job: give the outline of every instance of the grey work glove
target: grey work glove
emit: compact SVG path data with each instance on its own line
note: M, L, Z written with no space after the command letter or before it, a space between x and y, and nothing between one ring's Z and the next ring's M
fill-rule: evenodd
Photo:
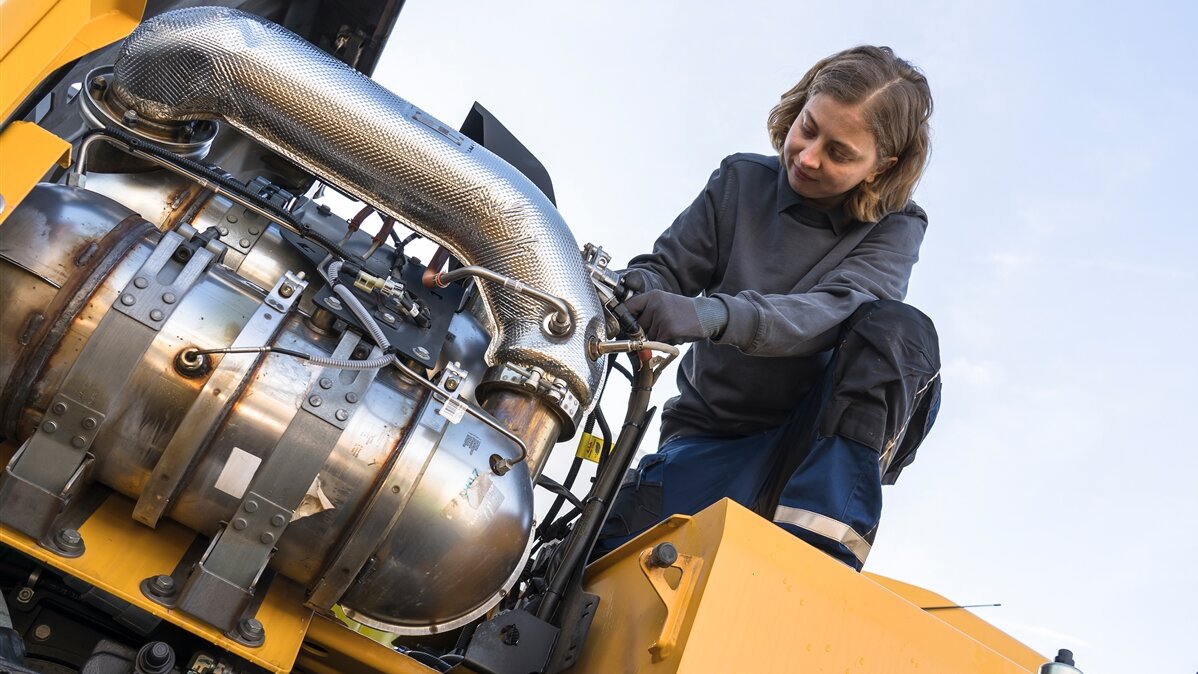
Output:
M727 307L718 299L703 297L690 298L660 290L652 290L634 296L623 304L634 315L650 340L676 344L700 340L720 334L728 321Z
M632 268L619 272L624 288L632 293L643 293L650 290L661 289L661 288L655 277L651 276L648 272L637 268Z

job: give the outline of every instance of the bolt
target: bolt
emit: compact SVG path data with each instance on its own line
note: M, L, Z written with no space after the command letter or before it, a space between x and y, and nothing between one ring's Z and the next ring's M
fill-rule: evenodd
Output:
M122 119L125 125L132 127L138 125L139 117L135 110L129 109L124 112Z
M217 228L219 233L223 238L223 236L227 236L229 233L228 227L221 226Z
M174 304L177 300L175 293L167 292L162 295L162 301L167 304Z
M67 528L59 531L55 536L55 542L62 551L70 553L75 553L83 551L83 540L78 531L74 529Z
M244 530L248 526L248 522L243 518L235 518L232 523L234 530Z
M139 289L143 289L147 288L149 283L147 279L143 277L137 277L133 282L134 286Z
M342 310L342 304L338 298L332 297L328 297L325 301L325 305L331 309L336 310Z
M460 384L460 380L456 377L451 377L446 379L444 387L449 391L454 391L458 388Z
M334 385L331 379L327 377L319 379L319 386L323 389L329 389Z
M395 315L388 312L382 312L381 316L385 322L390 323L394 323L396 319Z
M71 441L72 446L77 449L84 449L87 445L87 440L82 436L74 436Z
M45 420L41 427L42 431L48 434L52 434L56 432L58 427L56 423L50 420Z
M174 579L169 575L162 574L154 577L149 585L150 594L160 598L167 598L173 596L176 590L176 585Z
M225 219L230 223L238 223L238 217L232 213L227 214Z
M293 295L295 291L295 287L289 284L285 284L280 287L279 291L279 295L284 298L289 298Z
M258 501L252 500L247 500L243 507L246 511L252 513L257 511L259 507Z
M284 525L287 521L283 514L275 514L271 519L271 524L276 527L280 527Z
M308 400L309 405L313 407L319 407L323 402L320 396L316 395L312 395Z
M237 627L237 634L243 639L248 642L256 643L264 640L264 629L262 624L259 620L252 618L240 621Z
M107 83L106 79L102 76L96 76L89 81L90 87L93 91L102 91L107 88Z
M265 544L272 544L275 539L275 535L271 532L263 532L260 537L261 542Z
M678 555L676 548L671 542L663 542L656 545L652 551L649 562L651 566L662 568L666 568L670 567L677 561Z
M350 392L346 393L345 398L346 402L352 404L356 404L359 400L359 395L355 392Z
M325 204L320 204L317 208L317 210L321 215L326 216L330 215L332 213L332 209L329 205Z
M343 409L338 409L335 413L335 418L339 421L345 422L348 419L349 415L347 411Z
M510 646L514 646L518 644L520 639L520 633L518 627L514 624L509 624L502 627L500 633L503 643Z
M98 421L93 417L87 417L82 420L81 425L85 430L91 430L95 429L98 425Z
M46 641L51 635L52 631L49 625L44 624L40 624L35 627L33 637L39 641Z
M150 312L149 316L151 320L155 321L159 321L163 320L164 316L163 311L155 309Z
M166 674L175 669L175 654L169 645L164 642L158 641L147 644L140 649L136 657L135 671L147 674Z
M417 346L413 351L414 355L421 359L426 360L430 357L430 355L427 349L423 347Z
M23 587L18 592L16 596L17 603L27 604L34 598L34 589L27 587Z

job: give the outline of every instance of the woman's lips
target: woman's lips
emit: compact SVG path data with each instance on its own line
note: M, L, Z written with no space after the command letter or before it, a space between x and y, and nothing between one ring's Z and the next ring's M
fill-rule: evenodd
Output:
M805 173L796 165L792 165L792 170L795 175L800 181L805 182L816 182L816 180Z

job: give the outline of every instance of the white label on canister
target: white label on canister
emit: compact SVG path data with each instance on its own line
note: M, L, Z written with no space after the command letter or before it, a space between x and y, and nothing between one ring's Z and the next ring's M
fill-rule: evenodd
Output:
M243 497L256 471L261 463L260 458L235 446L216 481L215 488L229 495L239 499Z

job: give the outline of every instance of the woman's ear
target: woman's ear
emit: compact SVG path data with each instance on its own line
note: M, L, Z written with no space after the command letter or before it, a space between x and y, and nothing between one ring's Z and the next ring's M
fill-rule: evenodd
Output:
M897 162L897 157L889 157L880 161L873 171L866 177L865 182L867 183L871 183L880 175L894 166Z

